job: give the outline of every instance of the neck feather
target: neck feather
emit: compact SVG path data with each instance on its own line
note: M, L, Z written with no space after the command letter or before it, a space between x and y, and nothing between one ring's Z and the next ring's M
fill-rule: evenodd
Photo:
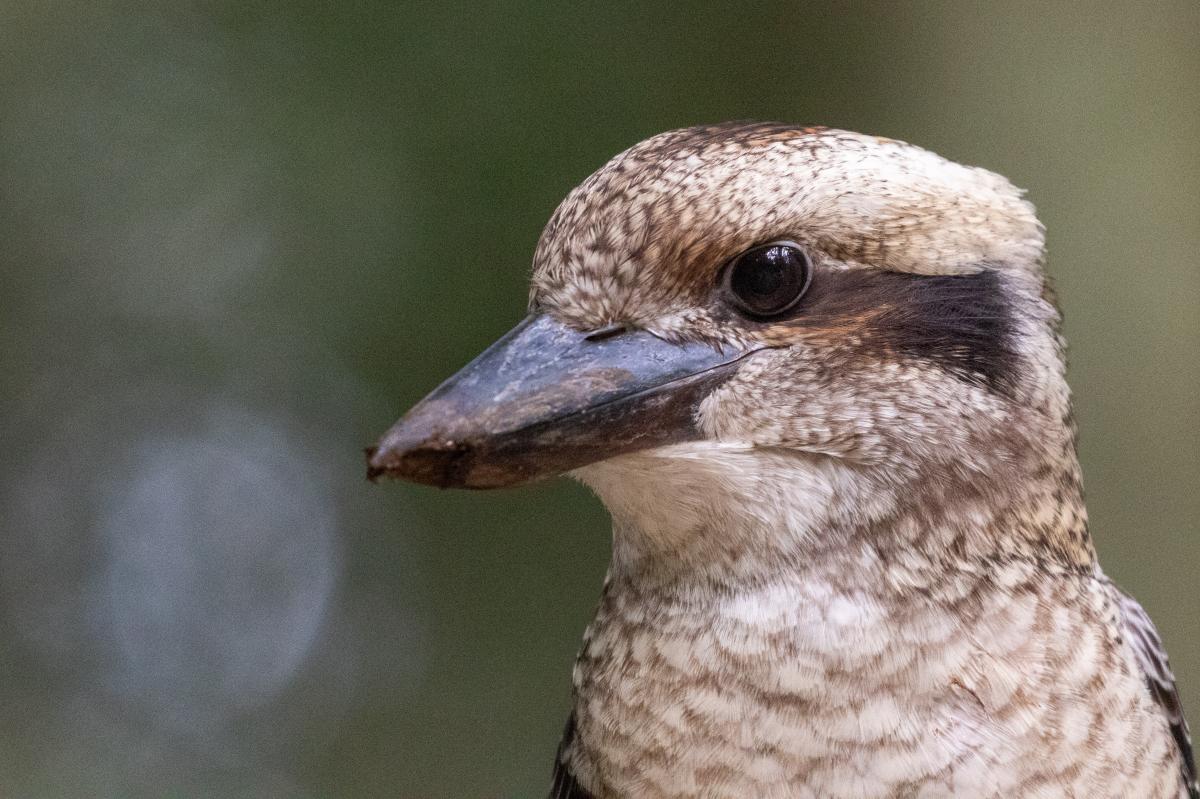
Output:
M861 552L867 562L928 573L931 578L947 569L987 570L989 564L1017 559L1069 570L1092 570L1094 563L1074 446L1044 448L1021 462L1001 458L992 474L958 473L952 468L906 476L829 457L781 449L757 448L738 444L708 442L678 445L622 457L579 470L576 476L598 493L614 520L612 578L697 591L768 582L783 573L802 572L827 560ZM878 579L866 569L863 579Z

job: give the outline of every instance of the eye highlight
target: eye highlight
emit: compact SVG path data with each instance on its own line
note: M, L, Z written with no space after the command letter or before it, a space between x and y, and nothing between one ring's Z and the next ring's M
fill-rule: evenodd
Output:
M756 318L776 316L792 308L801 298L810 284L812 275L811 261L805 252L794 242L781 241L758 246L741 254L729 264L724 277L725 291L732 305L744 314Z

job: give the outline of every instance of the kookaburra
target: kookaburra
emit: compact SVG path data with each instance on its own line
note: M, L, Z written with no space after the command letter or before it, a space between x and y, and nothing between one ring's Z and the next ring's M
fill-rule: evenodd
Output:
M567 473L591 487L613 515L612 558L598 608L573 669L573 709L554 766L553 798L671 797L871 799L877 797L1060 797L1168 799L1197 796L1195 765L1177 691L1158 634L1144 610L1103 575L1089 536L1057 310L1043 272L1044 236L1033 208L1005 178L899 141L824 128L738 123L678 130L655 136L618 155L569 194L549 220L535 252L528 318L415 407L369 451L370 472L443 487L495 488Z

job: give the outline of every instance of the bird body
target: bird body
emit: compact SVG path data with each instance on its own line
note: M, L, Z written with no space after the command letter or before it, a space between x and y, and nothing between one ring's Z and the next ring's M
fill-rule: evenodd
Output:
M998 555L973 565L936 563L904 546L890 552L877 546L880 529L823 530L840 541L806 563L758 564L733 583L694 583L687 578L666 580L615 561L574 671L575 707L569 742L561 754L563 771L601 791L574 795L638 797L967 797L1181 797L1180 754L1130 648L1121 643L1120 596L1093 567L1068 568ZM902 511L892 522L917 534L921 521ZM662 492L679 498L688 487L675 484Z
M529 319L405 416L370 454L370 471L443 486L496 487L567 473L591 487L613 515L613 555L600 604L573 671L574 709L555 764L553 798L1122 797L1185 799L1198 796L1189 739L1161 642L1145 612L1101 572L1088 530L1057 309L1043 273L1044 234L1031 206L1006 179L901 142L842 131L771 124L733 124L669 131L620 154L568 195L549 222L535 252Z

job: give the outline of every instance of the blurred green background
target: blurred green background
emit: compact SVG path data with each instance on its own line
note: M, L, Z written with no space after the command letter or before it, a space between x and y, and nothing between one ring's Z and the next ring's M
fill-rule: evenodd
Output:
M618 151L662 129L739 118L817 122L900 138L1003 173L1028 190L1049 230L1051 265L1065 308L1093 529L1108 572L1138 596L1163 629L1192 718L1200 724L1200 362L1200 5L1193 0L1139 4L972 2L601 4L575 8L543 1L511 4L3 2L0 6L0 661L0 795L18 797L539 797L567 708L570 664L600 587L608 550L606 514L582 487L565 482L482 496L364 482L361 451L409 405L522 316L530 255L542 225L565 192Z

